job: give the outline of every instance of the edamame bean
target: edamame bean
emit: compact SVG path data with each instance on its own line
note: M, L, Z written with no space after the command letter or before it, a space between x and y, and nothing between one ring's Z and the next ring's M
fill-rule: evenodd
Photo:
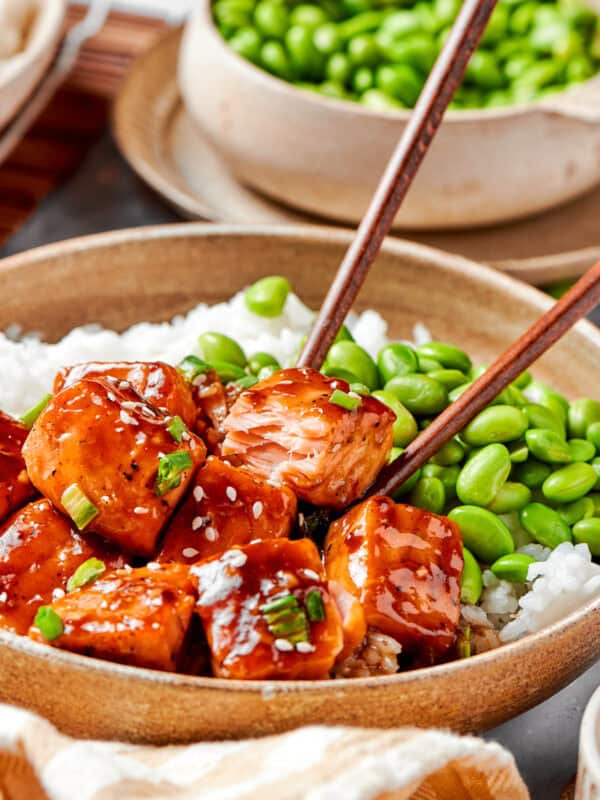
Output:
M268 71L285 80L290 80L292 73L289 57L283 45L279 41L271 40L265 42L261 49L260 56L260 61L263 67Z
M258 381L258 377L255 375L247 374L235 381L235 383L240 389L244 390L250 388L255 385Z
M421 355L419 358L419 367L418 371L424 373L430 373L439 370L443 368L441 363L434 359Z
M542 490L545 497L554 502L561 503L568 503L579 499L589 492L596 484L597 476L593 467L585 462L570 464L552 473L543 483Z
M412 505L432 512L440 515L444 509L446 499L444 486L441 480L435 477L421 477L415 485L410 494L410 501Z
M565 438L565 428L560 418L557 417L552 410L540 404L534 403L526 403L523 407L523 411L527 416L529 423L529 427L551 430L563 438Z
M407 345L399 343L393 343L382 348L379 352L377 358L377 364L383 385L397 375L404 375L419 371L419 363L417 355L414 349Z
M279 371L279 367L275 365L266 365L261 368L257 374L259 381L265 380L269 378L274 374Z
M571 462L572 458L570 450L565 440L553 431L546 429L533 428L526 431L525 436L526 442L530 452L534 456L540 461L553 464L558 464L562 463L567 464Z
M533 557L520 553L512 553L501 557L494 562L490 568L492 572L498 579L516 583L526 583L529 566L536 561Z
M355 36L348 42L348 55L352 64L356 67L366 66L369 67L376 67L381 60L379 49L373 36L366 33Z
M313 39L313 43L317 51L322 54L329 56L342 50L342 38L338 30L338 26L334 23L328 22L320 26L314 30Z
M393 98L389 97L383 92L377 89L371 89L360 96L360 101L365 107L370 108L376 111L395 111L404 108L403 104Z
M421 23L417 14L410 10L399 10L389 15L383 22L381 26L381 30L389 34L393 38L399 38L419 31L421 27Z
M420 479L423 471L419 469L408 478L392 495L393 500L397 500L405 496L410 492L415 485Z
M588 426L586 434L586 439L594 445L596 451L600 452L600 422L593 422Z
M256 6L254 13L254 21L257 27L262 34L267 37L277 39L283 38L287 30L288 24L288 12L285 4L271 0L262 0Z
M499 517L509 530L513 539L515 549L520 548L534 541L530 535L522 525L520 521L519 512L511 512L511 513L499 515Z
M227 362L241 367L245 367L247 362L245 354L239 344L231 338L223 334L215 332L207 332L200 335L198 339L198 343L201 355L208 362L212 364L215 362Z
M423 415L436 414L444 408L447 403L447 392L444 386L427 375L417 373L395 376L385 384L385 390L394 394L412 414Z
M465 505L454 508L447 516L457 524L462 534L464 544L482 563L491 564L503 555L514 552L514 543L509 530L499 517L486 509L472 505Z
M564 397L544 384L536 381L531 381L526 391L527 397L534 402L547 407L566 425L569 408L569 403Z
M325 68L325 75L331 80L343 85L348 81L352 70L348 56L344 53L333 53L327 61Z
M319 80L323 77L323 59L314 46L312 29L306 26L295 25L290 27L285 36L285 42L295 74L303 78ZM262 316L276 316L282 312L283 304L274 312Z
M456 487L457 495L461 502L468 505L488 506L494 499L509 476L511 469L510 457L507 448L501 444L491 444L483 448L470 458L460 472Z
M595 502L588 496L564 505L557 507L556 510L560 517L571 527L584 518L593 517L595 513Z
M479 50L474 52L467 66L465 74L466 78L476 85L484 89L496 89L502 87L505 82L502 72L493 53L483 50Z
M454 369L437 369L428 373L430 377L442 384L448 391L464 384L466 376L458 370Z
M448 466L458 464L463 460L465 453L465 449L456 438L446 443L432 458L431 461L442 466Z
M517 464L514 470L514 477L531 489L536 489L542 486L547 477L551 474L551 469L548 465L530 458L523 463Z
M520 409L507 405L494 405L483 410L466 426L462 433L463 438L471 445L478 446L501 442L510 442L521 438L527 429L528 423L527 417Z
M377 70L376 81L378 87L388 95L400 101L408 106L413 106L416 102L421 90L423 84L423 80L415 69L407 64L397 64L395 65L383 65Z
M577 544L584 543L589 546L592 556L596 557L600 556L600 518L595 517L591 518L585 518L576 523L573 527L573 539Z
M282 369L276 358L270 354L265 352L257 352L248 358L248 367L251 373L256 374L265 366L274 366L278 369Z
M568 424L570 436L578 438L585 438L589 426L593 423L600 422L600 402L587 398L581 398L576 400L569 406L568 415Z
M344 378L349 374L354 376L352 382L359 382L364 384L372 391L378 388L379 380L377 368L373 360L366 351L353 341L344 340L334 343L331 347L324 362L322 370L326 375Z
M263 41L261 35L255 28L249 27L243 27L238 30L228 41L229 46L239 55L254 63L258 63L260 56L260 52Z
M417 350L418 355L434 359L440 362L445 369L456 369L468 375L472 367L472 362L468 355L460 349L452 345L443 342L435 341L431 341L427 343L419 346Z
M483 588L482 572L476 559L468 549L463 547L463 559L464 563L461 584L461 602L468 605L476 605L480 600Z
M527 504L520 512L520 521L529 534L541 545L553 549L563 542L568 542L572 541L571 531L569 527L555 510L539 502Z
M471 385L471 382L467 382L458 386L451 390L448 394L448 399L451 404Z
M396 419L393 426L394 440L394 445L404 447L416 437L418 430L417 424L414 418L408 409L398 400L396 396L389 392L384 390L373 391L372 396L378 399L392 410L396 416Z
M507 447L509 451L511 462L517 464L525 462L528 459L529 451L526 444L523 440L519 440L519 441L508 443Z
M290 14L290 23L293 25L301 25L315 29L328 21L325 11L317 5L309 4L301 4L294 7Z
M522 510L531 500L531 490L524 484L516 482L508 481L502 485L493 499L487 506L489 510L497 514L505 514Z
M567 441L573 462L587 462L592 460L596 454L596 449L592 443L586 439L578 439L574 438Z
M532 380L532 376L530 372L526 370L526 371L522 372L520 376L514 381L514 385L521 390L526 388L530 384Z
M375 82L375 76L373 70L368 67L359 67L354 73L352 80L352 89L359 94L361 94L373 87Z
M437 56L438 46L430 34L416 33L409 36L393 40L387 44L380 42L379 45L388 59L393 63L402 63L407 64L426 74L430 71Z
M597 481L593 489L600 489L600 457L597 457L592 460L591 465L595 472L597 477Z

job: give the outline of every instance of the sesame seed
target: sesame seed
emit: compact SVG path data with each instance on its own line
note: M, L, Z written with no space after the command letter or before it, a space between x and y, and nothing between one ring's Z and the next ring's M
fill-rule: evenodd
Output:
M124 380L121 380L118 385L119 387L119 389L124 390L129 388L130 386L129 382Z
M6 603L8 598L7 592L2 592L0 595L0 603Z
M194 489L193 494L194 499L198 502L201 502L205 497L205 493L202 487L202 486L197 485Z
M139 432L136 436L136 440L135 440L137 444L143 444L146 442L147 438L146 434L143 432Z
M214 528L209 526L206 530L205 532L205 536L207 540L212 542L216 541L219 537L218 531Z
M137 506L136 508L135 506L133 513L137 515L144 515L148 513L148 509L144 507Z
M193 518L191 526L192 526L192 530L196 531L204 525L204 518L200 516L198 516Z
M274 645L277 650L284 652L289 652L294 650L294 645L290 642L288 640L279 638L275 640Z
M158 571L161 569L161 565L157 562L152 561L147 563L146 568L151 571Z
M308 569L304 569L303 572L305 577L309 579L310 580L319 581L319 576L315 571Z
M108 392L107 394L107 398L112 402L114 402L116 401L116 397L115 396L112 392Z
M132 416L122 409L120 412L120 419L124 424L128 424L133 426L137 426L139 424L137 420Z
M302 653L308 653L315 652L316 648L315 645L311 644L308 642L296 642L296 648L297 652Z
M191 547L187 547L182 550L182 555L186 558L192 558L199 554L199 551L196 549Z
M261 515L263 511L263 504L261 501L257 501L253 504L252 508L252 512L254 519L258 519Z
M55 600L59 599L65 596L65 591L61 588L55 588L52 593L52 599Z
M226 491L226 495L228 499L232 502L234 502L237 498L237 492L235 488L231 486L227 486Z

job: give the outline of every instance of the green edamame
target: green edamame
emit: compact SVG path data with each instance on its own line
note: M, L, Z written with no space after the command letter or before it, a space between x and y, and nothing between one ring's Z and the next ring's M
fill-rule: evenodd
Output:
M377 367L369 354L361 347L353 341L343 340L333 343L327 355L322 370L326 375L348 379L347 374L354 377L348 382L359 382L364 384L372 391L378 388L379 382Z
M516 480L524 484L531 489L536 489L542 486L547 477L551 474L551 468L547 465L529 457L525 462L515 465L514 476Z
M408 409L398 400L396 396L389 392L384 390L372 391L372 396L378 399L392 410L396 416L393 428L395 446L404 447L415 438L418 432L417 424L414 418Z
M456 438L454 438L448 442L432 457L431 461L436 464L443 466L449 466L458 464L463 460L465 453L465 449Z
M276 358L270 354L265 352L257 352L248 358L248 368L252 374L257 374L264 366L274 366L278 369L282 369Z
M563 542L572 541L571 531L569 527L555 510L539 502L527 504L520 512L520 521L525 529L539 544L553 549Z
M410 503L418 508L422 508L437 514L441 514L444 509L446 498L444 485L440 479L435 477L421 477L417 482L413 488L410 495Z
M528 423L526 415L519 409L513 406L505 405L494 405L483 410L467 425L462 434L465 441L474 446L480 446L489 444L510 442L521 438L527 429Z
M466 378L465 374L455 369L437 369L428 373L430 377L442 384L448 391L464 384Z
M594 516L595 512L595 502L588 496L575 501L557 507L556 510L560 517L571 527L583 519Z
M600 518L596 517L584 518L575 524L572 531L574 543L584 543L589 546L591 554L596 557L600 556Z
M226 335L214 332L207 332L200 335L198 339L198 344L202 357L212 365L216 362L225 362L244 368L247 362L245 354L239 344L234 340Z
M532 455L540 461L552 464L569 464L572 460L571 453L566 441L552 430L533 428L526 431L525 437L528 448Z
M468 605L476 605L480 600L483 588L483 582L481 569L477 561L473 555L468 549L463 547L463 559L464 563L461 584L461 602Z
M452 345L436 341L431 341L427 343L419 346L417 350L418 355L434 359L440 363L445 369L456 369L468 375L473 365L470 358L464 351Z
M449 518L457 524L461 532L464 544L478 559L487 564L492 564L500 557L514 551L514 543L509 530L499 517L486 509L471 505L463 505L455 508L448 514Z
M497 514L506 514L520 510L530 503L531 499L531 490L524 484L516 482L506 481L500 488L491 502L487 506L489 510Z
M385 384L394 377L398 375L404 375L417 372L419 369L419 361L415 350L411 347L407 345L399 343L393 343L382 348L379 352L377 358L377 364L382 382Z
M542 490L545 497L554 502L561 503L569 503L584 497L596 484L597 476L593 467L587 463L579 462L570 464L552 473L543 483Z
M533 557L520 553L512 553L501 557L494 562L490 568L492 572L498 579L516 583L525 583L527 580L529 566L536 561Z
M476 454L472 455L460 472L456 487L457 495L461 502L468 505L487 506L492 502L509 476L511 469L511 462L507 448L501 444L491 444L479 450Z
M398 500L406 496L420 479L422 475L422 471L423 470L419 469L413 473L392 495L393 500Z
M254 21L257 27L262 34L267 37L276 39L283 38L286 32L288 24L288 12L286 6L282 3L271 0L261 0L256 6L254 13Z
M568 424L570 436L576 438L585 438L586 436L588 427L593 423L600 422L600 402L587 398L581 398L574 401L570 404L568 412Z
M437 414L447 405L447 392L444 386L427 375L419 373L410 373L405 375L398 375L386 383L384 388L396 396L411 413L421 415Z
M530 428L551 430L563 438L565 438L565 428L561 419L556 416L552 410L543 405L535 403L528 403L523 406L522 410L527 416Z
M596 448L589 440L573 438L568 440L568 444L573 462L587 462L592 460L596 454Z
M586 438L589 442L593 444L597 452L600 452L600 422L593 422L588 426L586 434Z

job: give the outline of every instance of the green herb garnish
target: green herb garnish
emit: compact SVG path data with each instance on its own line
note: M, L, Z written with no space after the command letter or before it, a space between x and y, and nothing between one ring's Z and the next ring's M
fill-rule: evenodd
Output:
M99 513L98 509L87 497L76 483L69 486L63 493L61 498L61 502L66 511L79 530L86 528L90 523Z
M49 606L40 606L37 612L34 620L34 624L39 630L43 637L48 641L53 641L62 635L64 631L64 626L61 617Z
M30 429L46 407L52 398L52 394L47 394L34 406L25 413L20 419L21 422L29 429Z
M360 405L362 401L361 397L354 397L344 391L336 389L329 398L330 403L350 411L354 410Z
M180 416L175 416L170 423L167 429L171 435L174 440L178 443L182 441L183 434L187 432L187 427L183 421Z
M198 376L206 373L210 369L210 365L202 359L194 355L189 355L181 361L177 368L179 372L183 374L186 379L191 382Z
M258 378L254 375L245 375L245 376L235 381L235 385L243 389L248 389L258 383Z
M190 454L184 450L180 450L160 457L155 487L155 492L157 496L161 497L181 484L181 476L184 471L191 468L193 464Z
M80 565L69 579L67 585L67 592L71 592L90 583L103 574L107 570L104 562L96 558L92 557Z
M350 383L349 387L351 392L363 396L370 396L370 389L365 385L361 383Z
M308 642L309 638L309 629L305 609L301 607L294 595L289 594L264 605L260 608L261 612L265 617L269 630L276 638L284 638L291 643Z
M309 619L314 622L323 621L326 615L321 593L317 590L312 590L306 596L305 603Z

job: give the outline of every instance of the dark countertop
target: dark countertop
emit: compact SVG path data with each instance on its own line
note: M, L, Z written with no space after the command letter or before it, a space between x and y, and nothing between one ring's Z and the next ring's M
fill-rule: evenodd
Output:
M52 241L113 229L178 221L178 217L141 183L118 156L110 139L107 135L97 144L75 176L62 188L47 198L34 215L0 251L1 257ZM515 755L521 772L531 791L533 800L558 800L562 789L576 771L579 725L586 703L600 683L600 662L574 683L541 705L486 734L484 738L498 740ZM600 309L596 309L595 319L600 325Z

